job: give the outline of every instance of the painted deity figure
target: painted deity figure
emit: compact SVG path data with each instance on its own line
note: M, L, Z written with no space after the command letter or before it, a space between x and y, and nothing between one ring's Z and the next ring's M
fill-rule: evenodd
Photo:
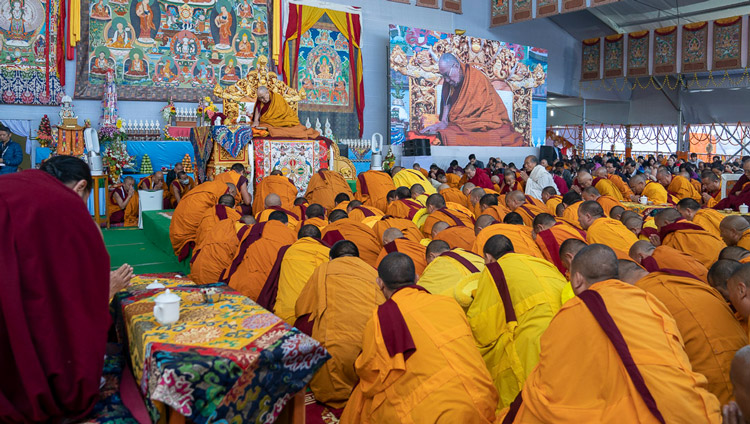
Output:
M149 0L141 0L136 7L136 14L140 21L140 30L138 40L142 42L153 42L151 35L151 31L156 29L153 19L153 11L149 4Z
M109 46L115 48L128 48L132 47L132 42L130 32L130 28L126 28L122 22L118 22L116 25L116 29L112 36L110 41Z
M146 62L141 58L139 53L134 53L132 58L130 64L128 71L126 71L126 75L138 77L142 77L148 74Z
M253 28L253 32L257 34L266 34L267 32L265 23L262 21L260 17L258 17L254 22Z
M231 30L233 21L232 15L228 12L226 7L222 5L221 11L215 19L215 23L219 30L219 42L217 47L220 46L225 49L230 47Z
M97 19L106 20L111 18L109 7L105 5L104 0L99 0L93 7L91 13L91 17Z
M91 69L91 73L103 75L106 75L107 71L111 65L107 57L106 56L105 52L99 52L98 56L94 60Z
M250 41L247 33L243 33L240 42L238 43L238 47L237 56L245 58L253 58L255 55L251 41Z
M229 59L224 69L224 74L221 79L224 82L231 83L238 82L239 78L236 71L234 59Z
M238 14L239 17L252 19L253 17L252 5L247 1L249 0L243 0L239 7Z
M329 62L327 57L323 56L321 59L318 70L318 77L322 79L332 79L333 77L332 71L332 67Z
M25 11L25 8L22 1L14 1L11 8L10 15L10 25L9 38L13 40L25 40L25 28L26 24L24 15Z

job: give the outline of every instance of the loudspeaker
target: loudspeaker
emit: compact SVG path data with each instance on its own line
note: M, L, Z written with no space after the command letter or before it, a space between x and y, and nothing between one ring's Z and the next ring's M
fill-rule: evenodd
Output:
M553 146L540 146L539 160L546 159L550 167L557 159L561 157L557 148Z
M430 143L429 139L423 138L417 138L404 141L403 147L403 151L402 156L431 156L431 150Z
M349 148L347 144L339 143L337 143L340 153L340 157L347 158L349 157L348 150L349 152Z

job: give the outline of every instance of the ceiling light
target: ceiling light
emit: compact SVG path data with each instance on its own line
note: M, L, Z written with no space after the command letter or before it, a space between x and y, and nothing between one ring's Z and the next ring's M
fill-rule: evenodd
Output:
M553 117L554 117L554 110L552 109L550 109L550 116Z

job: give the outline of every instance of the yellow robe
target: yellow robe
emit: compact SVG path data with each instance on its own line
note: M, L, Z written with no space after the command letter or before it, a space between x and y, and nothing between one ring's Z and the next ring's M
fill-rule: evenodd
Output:
M652 181L648 181L645 186L640 196L646 196L650 202L656 205L667 204L669 196L665 188L660 184Z
M310 204L316 203L322 205L325 209L330 211L336 206L334 200L337 195L342 193L348 195L351 200L354 196L348 183L340 173L328 170L321 170L312 175L308 185L305 197Z
M287 224L288 227L296 233L300 227L297 213L283 208L272 207L274 208L266 209L260 211L256 214L255 218L258 223L269 221L269 217L273 212L278 211L284 212L287 216L288 221Z
M353 199L361 201L366 206L375 207L384 213L387 206L387 193L392 190L396 189L392 179L386 172L373 170L369 170L357 175L356 192Z
M273 312L292 326L296 318L295 313L295 304L301 291L318 266L329 261L329 249L316 240L305 236L293 243L286 251L281 263L276 301Z
M419 280L418 284L426 289L431 293L453 297L454 289L457 284L465 277L477 272L483 271L485 266L483 257L472 253L462 249L452 249L452 253L458 255L468 261L477 271L470 270L458 260L445 254L436 258L426 267Z
M701 192L686 178L680 175L674 175L670 183L667 188L667 192L671 194L677 201L687 198L691 198L700 203L702 200Z
M256 106L261 112L259 123L261 127L267 127L271 137L280 137L300 139L315 139L320 136L320 133L314 129L308 128L301 124L296 112L287 104L282 95L274 92L269 92L270 96L270 101L266 104L260 104Z
M558 205L562 203L562 196L558 195L553 195L555 196L550 197L546 203L546 206L549 214L553 215L551 216L556 216L556 210Z
M726 246L723 240L702 229L697 229L690 228L686 229L679 229L672 231L668 231L661 241L662 245L668 246L674 248L692 256L708 268L717 260L720 252ZM685 223L692 226L699 227L681 220L672 225ZM669 226L662 227L662 232L665 232L665 228L669 228Z
M383 334L389 328L382 328L378 316L378 310L373 311L364 331L362 352L354 363L359 381L350 398L341 418L342 423L408 423L423 424L446 423L494 423L498 397L490 376L474 343L465 314L454 300L441 296L432 295L411 287L405 287L394 293L391 299L398 306L412 339L416 350L406 360L403 353L389 354Z
M467 313L475 340L500 395L499 408L507 407L515 398L522 388L526 378L539 361L540 347L540 338L561 305L561 291L567 280L554 266L545 260L525 255L512 253L500 258L497 263L488 264L480 278L475 298ZM504 277L510 299L503 299L504 294L500 293L502 282L497 280ZM506 310L505 305L511 302L513 310Z
M620 176L612 174L608 174L607 177L618 189L622 195L624 200L629 201L633 193L629 186L624 182Z
M550 324L541 341L542 357L538 365L527 379L522 392L523 401L513 423L658 423L633 384L619 355L593 315L578 295L564 304ZM676 324L666 307L653 296L634 286L615 280L606 280L592 285L589 289L600 295L609 314L620 332L645 383L666 423L720 423L722 418L718 400L705 389L706 379L700 374L693 372Z
M386 300L376 282L377 272L358 257L341 257L319 265L304 286L296 303L295 313L298 318L307 316L307 321L312 323L312 337L321 343L327 350L331 357L313 377L310 383L310 387L317 400L335 408L343 408L358 380L354 367L354 363L362 348L362 336L366 325L374 310Z
M437 191L427 177L426 177L420 172L413 169L404 168L393 176L393 183L397 188L402 186L410 188L415 184L419 184L424 188L425 192L428 196L437 193Z
M702 227L707 231L719 238L721 238L719 226L724 217L725 216L718 211L713 209L699 209L696 213L692 221L693 223Z
M298 193L298 189L287 177L280 175L269 175L262 180L256 187L253 202L253 211L257 213L265 208L265 197L273 193L279 195L281 199L281 205L284 209L291 210L294 208L294 201Z
M597 218L587 230L587 240L590 244L599 243L621 251L627 253L632 245L639 239L619 221L609 218Z
M196 244L195 251L190 266L190 279L198 284L211 284L220 281L221 273L230 265L239 245L239 241L242 235L240 232L246 225L240 222L234 221L228 219L220 221L214 225L209 234L204 238L202 242Z
M599 192L603 196L610 196L620 201L624 199L621 192L615 185L615 184L608 179L598 177L594 179L594 186Z
M563 221L577 228L582 229L580 223L578 219L578 210L580 206L583 202L579 201L565 208L562 218Z
M737 246L741 247L747 250L750 250L750 231L746 230L741 237L737 244Z
M504 224L500 223L491 225L481 230L475 241L472 251L478 255L484 257L483 248L487 241L494 235L503 235L509 238L514 247L514 252L533 256L544 260L544 255L532 237L532 229L524 225Z

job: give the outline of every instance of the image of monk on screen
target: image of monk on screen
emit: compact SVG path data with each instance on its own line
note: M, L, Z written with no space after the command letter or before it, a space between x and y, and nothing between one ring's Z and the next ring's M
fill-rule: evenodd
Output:
M515 132L504 103L487 76L479 70L469 65L462 63L451 53L443 53L438 62L438 69L443 78L439 115L440 121L423 129L424 134L437 134L443 145L487 145L524 146L523 136Z

